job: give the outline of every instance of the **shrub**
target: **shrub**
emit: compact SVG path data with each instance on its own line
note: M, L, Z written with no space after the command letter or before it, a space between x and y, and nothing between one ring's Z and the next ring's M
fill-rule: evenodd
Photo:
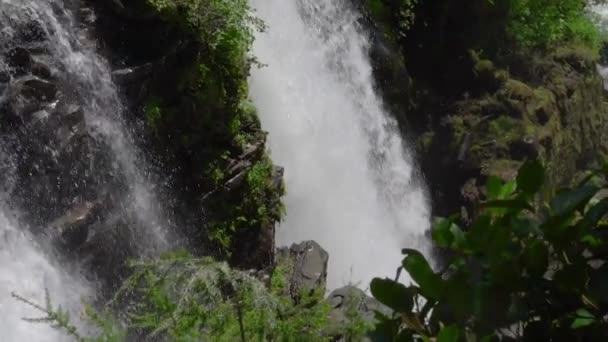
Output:
M585 13L585 2L578 0L510 0L509 24L507 30L518 43L526 47L542 46L563 40L570 40L582 42L599 50L600 38L599 31Z
M54 327L62 329L79 342L117 342L131 340L156 341L327 341L331 338L324 334L329 324L329 305L320 293L302 293L297 304L287 295L283 295L281 287L287 284L283 273L278 272L270 282L274 285L269 289L251 273L232 269L225 262L216 262L209 258L195 258L182 251L177 251L158 258L130 263L133 273L115 295L113 301L108 304L108 308L121 313L122 320L121 324L88 308L87 312L89 319L99 330L94 336L87 336L79 332L62 309L53 307L48 296L45 308L22 297L15 295L17 299L43 312L47 316L37 319L29 319L33 322L51 323Z
M407 286L392 279L373 279L371 286L372 294L380 301L393 309L394 315L384 316L375 333L391 340L408 341L427 341L435 338L439 341L490 341L495 339L534 341L599 341L608 339L608 324L606 317L608 310L608 244L605 215L608 211L608 198L595 201L594 196L607 185L601 177L605 172L593 173L574 188L561 190L547 203L540 198L544 176L543 166L536 162L526 162L521 168L515 181L504 183L497 178L489 177L486 188L488 200L483 203L472 224L464 230L457 226L453 218L437 218L431 232L436 245L446 249L447 256L439 273L432 269L424 256L418 251L405 249L402 266L417 284Z

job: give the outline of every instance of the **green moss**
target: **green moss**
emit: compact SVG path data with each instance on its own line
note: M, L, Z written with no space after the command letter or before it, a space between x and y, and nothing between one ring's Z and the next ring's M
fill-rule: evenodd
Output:
M550 56L557 62L567 63L580 71L589 71L594 70L595 66L599 59L599 49L593 48L580 44L565 44L557 47Z
M529 101L535 97L534 91L531 87L524 83L520 81L513 79L508 79L505 84L501 91L501 92L506 98L523 101Z
M452 146L455 148L457 148L463 140L466 133L470 131L470 127L466 122L464 116L460 115L453 115L448 118L448 122L453 138L451 139L453 143Z
M154 130L158 128L158 125L161 120L162 116L161 109L161 99L154 96L150 96L147 100L144 105L144 111L146 122L146 124Z

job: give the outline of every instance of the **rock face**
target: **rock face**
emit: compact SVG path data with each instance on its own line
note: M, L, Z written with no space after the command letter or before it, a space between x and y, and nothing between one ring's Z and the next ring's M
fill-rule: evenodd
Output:
M29 214L29 221L41 226L62 215L73 206L95 200L99 189L116 185L110 173L111 169L107 153L108 147L101 141L92 136L87 127L81 98L76 95L77 91L58 72L58 64L49 51L51 43L40 23L34 19L22 25L22 31L3 44L12 47L2 58L6 79L1 86L4 90L0 100L0 131L5 153L13 155L16 177L13 188L14 194L22 203L21 207Z
M608 125L607 106L603 99L603 83L595 68L596 57L593 52L581 47L563 47L546 55L519 60L515 56L510 63L518 67L512 67L510 72L495 66L492 62L473 56L478 74L485 77L478 82L490 82L496 86L485 95L457 101L444 110L448 112L437 121L433 129L424 134L420 140L422 166L432 188L436 214L449 215L458 212L470 213L475 204L485 196L483 189L487 175L496 175L506 180L513 178L523 161L538 158L546 164L549 186L554 189L572 182L580 171L599 163L607 155L608 147L606 137ZM445 177L444 170L450 170L451 177Z
M66 255L88 265L94 274L110 282L118 280L119 266L134 250L129 232L135 221L133 213L127 211L128 181L121 167L117 163L110 139L91 124L99 114L91 109L114 111L119 109L107 105L98 93L109 92L99 80L87 83L84 76L69 69L66 59L76 56L83 59L80 74L95 74L104 72L87 53L88 39L79 40L78 36L86 31L86 22L80 27L69 22L69 14L60 3L52 2L29 14L21 9L8 9L14 16L4 17L4 11L0 13L0 26L14 28L0 35L0 169L5 175L0 181L1 199L11 199L8 204L31 229L35 236L52 239ZM69 43L57 38L62 34L69 37Z
M277 259L279 264L285 265L288 271L289 287L289 295L296 299L304 292L311 292L320 291L321 293L325 292L329 254L319 245L314 241L306 241L298 244L294 244L288 248L282 248L277 251Z

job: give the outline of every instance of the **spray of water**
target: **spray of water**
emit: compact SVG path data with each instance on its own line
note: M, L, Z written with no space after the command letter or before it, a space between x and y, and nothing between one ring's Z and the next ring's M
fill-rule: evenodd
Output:
M264 128L270 132L269 141L273 160L286 167L287 215L277 234L279 243L286 244L308 239L315 239L330 252L328 288L335 288L347 283L354 283L366 288L373 276L393 276L401 255L401 248L410 247L427 250L427 243L423 232L428 229L429 208L424 192L414 176L412 157L405 148L395 122L385 111L382 103L375 91L369 55L369 40L358 23L358 16L345 1L325 0L252 0L252 6L268 26L267 31L258 35L253 52L267 67L252 71L250 94L258 108Z
M135 216L137 223L132 235L134 248L140 254L153 254L167 247L165 223L160 206L155 199L153 188L143 173L146 168L140 154L135 147L131 132L122 118L123 108L106 61L95 52L94 43L79 29L73 13L67 9L64 0L0 0L0 48L30 42L18 40L16 27L35 23L47 41L37 55L51 71L52 77L76 93L68 95L78 99L84 113L87 133L106 149L111 157L113 170L92 170L112 175L127 187L127 191L116 191L126 197L119 200L125 209L117 214L126 213ZM54 302L71 311L73 317L77 319L83 296L94 295L94 290L73 267L56 262L46 241L36 241L27 230L29 222L21 222L19 210L11 197L15 186L13 180L17 176L14 161L20 158L20 150L0 145L0 170L3 174L0 180L0 318L0 341L62 341L65 335L44 324L33 324L23 321L22 317L39 317L40 313L10 297L13 291L35 302L44 303L45 289L49 291ZM70 183L62 186L67 187L77 186L85 180L75 173ZM7 68L0 55L0 71ZM0 88L0 104L3 100L4 91ZM55 146L46 146L52 150ZM63 196L59 193L51 196Z

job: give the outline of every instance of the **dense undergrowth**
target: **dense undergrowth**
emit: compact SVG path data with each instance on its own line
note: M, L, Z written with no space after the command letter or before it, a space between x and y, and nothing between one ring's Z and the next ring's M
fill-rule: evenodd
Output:
M543 198L542 193L545 176L543 167L537 162L526 162L519 171L516 180L505 182L496 177L488 178L486 189L488 200L480 204L476 217L470 225L462 228L455 224L455 217L437 219L432 230L434 243L448 251L447 257L439 271L433 270L423 255L414 250L402 250L405 255L402 266L418 285L407 286L390 279L373 279L371 290L377 299L395 310L395 315L383 317L377 331L389 340L408 341L428 341L435 337L439 341L603 341L608 337L607 305L608 275L608 240L606 235L608 206L608 199L598 194L607 190L608 167L589 174L574 187L561 189L553 198Z
M46 303L42 304L32 302L16 294L12 295L18 300L37 309L43 317L23 318L33 323L52 324L56 329L61 329L76 340L83 342L169 341L330 341L342 338L348 341L360 341L370 328L369 322L361 318L355 301L346 303L346 322L338 323L330 321L331 307L319 290L303 288L297 296L289 293L289 263L278 263L268 284L261 281L253 271L241 271L230 268L225 262L217 262L210 258L196 258L184 251L176 251L155 259L134 261L129 265L133 273L100 312L87 305L84 312L84 318L91 326L90 332L74 325L67 313L60 307L54 307L48 294Z

